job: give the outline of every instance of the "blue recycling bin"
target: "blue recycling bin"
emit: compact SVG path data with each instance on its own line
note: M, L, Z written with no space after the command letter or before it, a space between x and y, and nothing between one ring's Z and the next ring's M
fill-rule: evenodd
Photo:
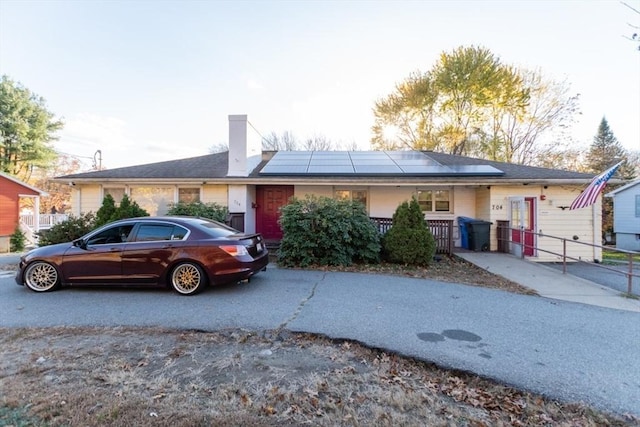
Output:
M457 218L459 227L461 239L461 247L465 249L470 249L469 232L467 225L472 222L477 220L469 217L460 216Z

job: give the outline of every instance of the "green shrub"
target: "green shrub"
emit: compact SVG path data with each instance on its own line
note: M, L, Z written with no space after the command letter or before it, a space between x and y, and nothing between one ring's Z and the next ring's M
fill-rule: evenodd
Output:
M226 221L228 213L228 208L213 202L211 203L203 203L198 201L190 203L180 202L170 205L170 209L168 210L167 215L178 215L199 217L206 218L222 222Z
M399 263L407 265L419 265L426 266L432 261L436 248L436 243L417 201L414 197L410 202L403 202L396 210L393 216L393 222L392 226L382 238L383 252L386 259L393 263Z
M290 203L282 208L280 220L283 235L278 256L279 262L285 266L336 265L350 265L355 262L378 262L380 249L379 235L376 226L368 217L364 206L358 202L336 200L324 197L307 196L304 200L293 198Z
M95 228L95 216L92 212L83 215L77 216L70 215L68 219L53 226L47 230L43 230L37 233L39 237L39 246L44 246L72 241L82 236Z
M95 221L95 227L98 227L112 221L111 217L115 216L116 210L116 205L114 200L111 194L105 194L102 204L98 211L96 212Z
M107 194L104 198L101 208L97 211L94 227L96 228L113 221L130 218L149 216L148 212L140 207L134 200L133 203L125 193L118 207L115 206L115 202L111 195Z
M19 252L24 251L25 247L26 236L18 226L10 237L10 252Z

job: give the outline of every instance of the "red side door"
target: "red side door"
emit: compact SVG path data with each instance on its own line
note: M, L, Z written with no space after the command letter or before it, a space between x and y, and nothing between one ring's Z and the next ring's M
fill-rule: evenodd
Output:
M294 193L294 186L258 186L256 190L256 199L257 203L256 214L256 231L261 234L267 240L281 240L283 235L282 231L278 223L280 216L280 208L286 205Z
M535 197L511 197L511 216L512 242L514 242L511 252L519 256L521 255L524 249L524 256L533 256L535 244L535 226L536 222L535 213ZM524 237L524 247L519 244Z

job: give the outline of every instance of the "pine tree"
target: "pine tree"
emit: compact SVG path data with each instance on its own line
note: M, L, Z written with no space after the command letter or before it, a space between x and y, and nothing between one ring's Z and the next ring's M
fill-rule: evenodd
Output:
M634 167L628 162L629 154L613 134L605 117L603 117L598 128L598 132L594 139L586 156L586 166L589 171L598 175L618 162L623 161L617 171L616 176L625 180L632 180L635 174ZM602 226L603 240L606 241L606 235L613 232L613 202L611 198L602 197ZM614 186L605 190L605 192L616 187Z
M634 168L629 164L628 160L629 154L617 139L610 127L605 117L603 117L598 128L597 134L594 138L589 150L586 155L586 166L589 172L593 172L594 174L598 174L604 171L618 162L623 161L617 172L617 176L626 180L631 180L634 176Z

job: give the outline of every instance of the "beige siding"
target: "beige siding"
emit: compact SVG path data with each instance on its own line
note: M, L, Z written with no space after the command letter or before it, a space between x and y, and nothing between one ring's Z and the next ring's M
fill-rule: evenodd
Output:
M475 210L476 212L475 217L479 219L488 220L491 216L491 192L489 187L481 187L476 190L475 195Z
M95 213L102 206L102 193L101 186L97 184L93 185L76 185L71 193L71 206L72 214L77 216L81 214L85 214L91 212Z
M497 220L509 220L510 208L509 197L535 197L535 205L534 209L536 220L534 231L547 236L538 236L535 243L540 249L532 260L549 262L561 260L563 249L562 239L568 239L567 255L579 259L591 261L595 259L601 259L601 249L577 243L574 241L600 244L599 238L594 239L594 235L600 237L601 209L599 200L595 207L595 219L596 229L594 234L594 220L592 207L572 211L567 208L577 196L575 192L562 186L535 186L491 187L488 204L485 208L489 213L488 220L493 223L491 227L491 250L497 250ZM546 200L540 200L542 195ZM548 236L552 236L562 238L558 239ZM578 240L573 240L576 235Z
M370 201L369 206L369 215L373 217L391 218L399 205L406 201L409 201L415 193L415 187L371 187L369 194Z
M450 219L454 219L459 216L474 217L478 217L476 212L477 206L476 200L477 194L475 188L463 187L454 187L454 213L455 218Z

